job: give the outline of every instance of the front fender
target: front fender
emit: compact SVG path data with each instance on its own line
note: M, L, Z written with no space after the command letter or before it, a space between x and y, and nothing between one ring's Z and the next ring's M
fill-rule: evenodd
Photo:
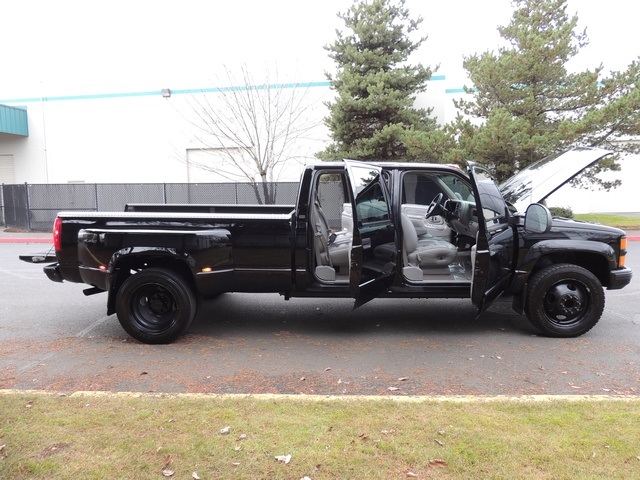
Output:
M521 259L520 263L515 273L514 280L510 290L514 293L513 300L513 309L519 313L523 313L524 301L527 290L527 283L532 272L540 260L545 257L566 255L575 258L576 255L596 255L604 260L610 271L616 268L617 264L617 258L615 250L609 245L602 242L585 240L561 239L553 239L540 241L532 245Z
M538 242L531 246L522 258L515 272L514 281L510 290L513 293L522 292L525 288L531 273L542 258L554 256L559 257L564 255L573 258L582 255L596 255L603 260L602 267L606 264L609 271L616 269L617 265L617 259L615 250L609 245L601 242L584 240L556 239L552 240L545 240ZM590 269L595 265L581 265Z
M530 272L537 261L541 258L548 255L565 253L576 254L583 253L596 254L606 259L610 270L615 269L617 265L617 258L615 250L609 245L602 242L585 240L553 239L555 240L545 240L538 242L531 246L523 258L521 264L521 269Z

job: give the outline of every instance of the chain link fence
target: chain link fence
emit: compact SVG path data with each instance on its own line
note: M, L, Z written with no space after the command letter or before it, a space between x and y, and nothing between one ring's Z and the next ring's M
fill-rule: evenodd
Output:
M89 184L1 184L0 207L0 225L36 231L49 231L58 211L124 211L125 205L133 203L208 204L266 204L295 205L298 187L298 182L279 182L267 185L269 191L275 192L274 201L266 203L262 184L224 183L192 184L187 183Z

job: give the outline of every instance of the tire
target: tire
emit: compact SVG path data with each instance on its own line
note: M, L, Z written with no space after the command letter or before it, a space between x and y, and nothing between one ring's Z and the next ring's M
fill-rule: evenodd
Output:
M527 294L525 312L530 322L547 336L562 338L577 337L589 331L597 324L604 310L605 298L602 286L597 278L589 271L581 267L570 264L557 264L544 268L532 276Z
M140 342L151 344L164 344L172 342L185 332L193 321L197 308L196 298L192 289L180 276L170 270L155 268L149 268L131 276L123 283L118 292L116 300L116 311L119 322L127 333Z

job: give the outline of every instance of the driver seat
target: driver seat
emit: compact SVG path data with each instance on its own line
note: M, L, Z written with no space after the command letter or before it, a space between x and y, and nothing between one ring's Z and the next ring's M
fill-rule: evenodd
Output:
M420 267L425 273L436 274L440 273L445 274L449 273L448 265L453 262L457 254L457 250L455 246L445 240L436 237L426 238L419 238L416 229L411 220L404 212L401 216L401 222L403 233L403 254L406 266L411 266Z
M411 271L410 276L412 280L422 280L422 273L431 274L450 274L448 266L455 260L457 253L456 247L449 242L439 237L431 236L418 236L415 226L408 215L402 212L400 217L403 234L403 242L402 251L405 273ZM394 242L377 246L374 251L375 257L386 262L395 261L396 247Z

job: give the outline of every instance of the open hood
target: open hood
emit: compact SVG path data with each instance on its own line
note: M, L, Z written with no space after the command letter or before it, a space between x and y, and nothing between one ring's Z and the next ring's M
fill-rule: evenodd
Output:
M543 201L554 192L586 169L612 153L608 150L592 148L577 148L563 153L549 156L542 159L522 170L500 185L500 190L505 200L513 205L520 212L524 212L529 204Z

